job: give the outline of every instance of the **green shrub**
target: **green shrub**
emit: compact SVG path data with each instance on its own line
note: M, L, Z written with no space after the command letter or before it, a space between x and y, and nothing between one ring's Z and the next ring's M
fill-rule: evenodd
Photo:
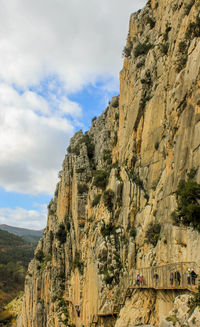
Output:
M178 199L178 207L177 211L173 214L175 223L179 224L181 223L186 226L191 226L195 229L197 229L200 233L200 206L199 202L200 198L200 184L199 184L191 178L189 178L188 181L182 180L179 183L177 191Z
M151 85L152 83L151 73L150 70L147 70L145 73L145 75L143 79L141 79L141 83L144 84L146 84Z
M98 194L98 196L97 194L92 202L92 207L94 207L98 205L100 201L101 197L101 194Z
M88 188L87 184L78 184L78 193L80 194L87 193L88 192Z
M80 155L80 145L78 144L73 148L71 148L71 153L72 153L78 156Z
M55 295L52 297L52 302L55 303L57 301L58 297L59 296Z
M174 326L177 324L175 323L179 321L175 314L171 316L168 316L166 319L166 320L173 323L173 327Z
M195 22L191 22L188 27L186 31L185 38L191 40L195 37L200 37L200 18L198 15Z
M117 96L114 100L112 104L112 107L117 108L119 105L119 96Z
M137 234L137 230L136 230L135 226L133 226L130 231L130 236L135 238Z
M130 41L129 45L125 46L123 50L122 55L123 57L128 58L131 54L132 49L133 45L132 41Z
M66 233L65 226L62 222L61 224L60 222L58 230L56 234L56 238L59 240L60 244L62 244L66 242Z
M52 257L49 253L45 258L45 262L48 262L52 260Z
M145 93L145 95L144 93L140 100L139 105L139 110L142 114L146 106L146 103L152 98L149 96Z
M176 2L172 7L172 11L175 12L178 8L178 4Z
M135 58L139 57L137 56L146 55L148 53L151 48L153 48L153 45L150 43L146 41L147 42L141 43L139 43L136 47L134 53Z
M181 56L181 58L177 61L177 65L176 70L178 73L185 68L186 64L187 64L188 56L184 54L185 55Z
M88 157L91 161L92 158L93 160L95 147L91 139L88 134L86 134L80 139L78 147L81 147L79 146L83 143L85 143L85 144L87 148L87 153Z
M107 162L108 165L111 165L112 163L112 154L110 150L104 150L103 156L103 160Z
M36 261L37 259L40 263L41 262L44 260L44 254L42 250L40 248L35 254Z
M69 153L71 153L71 146L68 146L67 151Z
M111 212L113 209L113 200L115 195L113 191L110 189L109 189L103 193L103 198L104 204L109 211Z
M168 53L169 45L169 43L163 43L159 44L159 49L162 54L165 55Z
M180 222L178 216L177 211L173 211L171 214L171 217L173 221L173 223L175 226L179 226L180 224Z
M66 223L67 232L68 231L70 231L71 227L71 225L69 221Z
M145 190L144 198L148 201L147 202L149 201L149 196L146 192Z
M143 58L142 60L137 63L136 68L140 68L144 66L145 64L145 59Z
M142 189L144 189L143 183L144 182L140 179L139 174L135 173L133 169L131 172L131 177L133 182Z
M154 28L155 24L155 21L152 17L148 16L146 22L148 24L149 24L151 29Z
M193 0L191 1L187 4L185 4L184 11L185 15L189 15L191 9L195 1L196 0Z
M85 168L79 168L75 170L77 171L75 172L79 173L83 173L85 170Z
M114 137L112 143L113 148L115 146L116 146L118 139L117 131L114 132Z
M189 317L191 316L194 311L196 307L200 307L200 284L198 287L198 292L192 295L194 296L188 301L189 309L188 314L189 312Z
M163 38L166 42L167 41L169 37L169 33L171 30L171 26L167 25L169 24L167 23L164 35L163 34Z
M159 223L150 223L147 230L145 235L147 242L153 244L151 245L156 246L157 243L160 236L161 226Z
M101 232L104 237L107 236L109 236L115 234L115 228L112 224L112 223L107 224L103 223L105 224L101 227Z
M76 252L75 254L75 258L74 258L72 266L73 266L73 269L78 268L78 269L81 275L82 273L83 275L84 269L84 265L82 261L81 260L80 253Z
M156 142L154 148L155 146L155 150L158 150L159 146L159 142Z
M184 52L186 51L187 47L187 43L185 41L181 41L179 44L179 52L183 53Z
M66 300L63 298L57 298L58 302L58 305L61 310L61 315L62 313L64 314L66 318L63 321L62 319L62 324L66 325L64 326L69 326L69 313L67 308L68 304Z
M93 122L97 119L96 115L94 118L93 116L92 122Z
M108 182L108 172L104 170L98 170L94 172L94 176L93 185L102 189L104 189L106 186Z
M105 283L108 284L112 284L114 277L115 276L110 276L108 272L106 274L105 272L104 279Z
M190 170L191 171L187 173L188 180L189 179L193 179L195 176L197 172L197 169L193 168Z

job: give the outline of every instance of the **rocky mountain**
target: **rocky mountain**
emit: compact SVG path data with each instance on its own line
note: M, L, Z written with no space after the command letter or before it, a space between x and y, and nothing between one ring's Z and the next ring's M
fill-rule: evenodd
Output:
M114 97L100 117L93 120L90 130L84 134L80 131L72 138L63 162L62 172L54 196L49 205L47 226L35 252L35 258L30 263L25 284L25 292L22 312L18 319L18 326L29 327L96 326L108 326L125 327L146 325L167 327L200 326L199 311L195 307L199 303L196 287L190 279L192 268L198 273L200 261L199 207L200 193L200 41L200 1L150 0L142 10L131 15L127 42L123 52L124 56L124 64L120 76L120 93L118 97ZM136 284L137 274L144 277Z

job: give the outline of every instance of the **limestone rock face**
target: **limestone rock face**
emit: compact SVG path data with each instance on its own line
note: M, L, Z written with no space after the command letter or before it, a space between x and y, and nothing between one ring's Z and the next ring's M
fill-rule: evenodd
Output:
M173 225L171 214L177 207L177 197L176 192L179 181L186 178L187 174L192 168L196 169L195 181L200 182L200 20L200 1L150 0L144 9L131 15L123 68L120 74L120 97L114 97L100 117L94 120L89 131L84 134L80 131L71 139L54 196L49 205L47 226L35 252L35 257L30 264L26 278L23 308L18 327L62 327L67 325L88 326L92 323L101 326L131 327L136 325L171 326L172 322L163 318L172 308L175 297L180 295L179 291L136 290L131 298L124 301L124 297L127 287L135 282L134 269L180 262L195 262L200 265L200 234L191 228ZM199 312L195 311L192 318L183 314L187 307L183 307L181 327L186 321L189 326L199 326ZM151 223L161 225L159 237L151 242L147 238L147 231ZM118 318L112 315L119 300L123 304ZM80 308L80 316L76 313Z
M200 324L200 312L199 307L194 308L196 309L191 310L189 302L191 299L191 295L181 295L176 298L174 302L174 306L172 310L168 313L167 317L161 321L159 327L168 327L172 326L181 327L190 327L199 326Z

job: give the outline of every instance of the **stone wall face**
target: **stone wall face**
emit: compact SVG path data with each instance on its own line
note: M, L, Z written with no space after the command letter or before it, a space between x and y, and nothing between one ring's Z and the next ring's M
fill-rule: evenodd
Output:
M200 25L199 21L200 1L195 0L189 11L189 1L181 1L151 0L143 10L131 15L123 69L120 74L120 96L113 98L108 107L101 116L92 122L91 128L84 136L81 130L71 140L68 152L63 162L62 175L56 189L54 199L49 203L48 223L43 236L37 247L34 260L30 263L26 279L23 309L18 327L60 327L71 324L88 326L96 313L110 314L129 283L129 279L135 268L154 266L177 262L194 261L200 264L200 256L199 252L200 240L199 233L191 229L173 225L171 215L177 206L176 190L180 179L185 179L189 171L193 168L197 170L195 180L200 183L200 41ZM116 327L143 324L158 326L163 315L171 309L170 295L162 296L157 292L141 290L134 293L131 299L127 300L116 323ZM162 226L157 244L153 244L146 241L146 232L150 223L158 223ZM99 321L99 325L114 326L116 320L104 317ZM76 315L75 305L80 305L80 317Z

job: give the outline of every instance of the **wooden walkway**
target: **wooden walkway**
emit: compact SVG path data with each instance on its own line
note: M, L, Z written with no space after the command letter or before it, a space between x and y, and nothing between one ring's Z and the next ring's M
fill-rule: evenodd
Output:
M197 264L194 262L182 262L180 263L168 264L166 265L151 267L136 269L134 270L133 274L130 278L129 285L134 288L141 288L160 290L188 290L193 292L197 292L197 278L193 278L194 273L198 273ZM143 281L137 281L137 276L143 276Z
M197 264L194 262L182 262L180 263L168 264L166 265L151 267L136 269L133 272L132 276L130 276L128 283L130 286L126 288L126 290L122 299L118 301L118 303L113 305L113 311L109 313L98 313L93 316L89 327L97 327L100 317L106 317L111 316L116 317L119 313L121 309L125 304L127 298L131 298L136 291L141 289L166 290L170 290L174 291L177 290L184 291L188 290L188 291L197 293L198 291L197 278L192 278L192 270L197 274L198 270ZM143 281L137 282L137 275L143 276Z
M121 299L117 303L113 305L113 309L112 312L102 313L104 312L99 312L93 315L91 321L89 325L91 327L96 327L98 324L100 318L109 317L117 317L121 309L125 304L127 298L131 298L138 290L142 289L150 290L148 289L157 290L188 291L196 293L198 292L197 278L192 277L195 275L191 272L199 273L199 270L195 262L180 262L182 263L177 263L151 267L135 269L129 278L128 277L127 285L130 285L126 289ZM65 300L70 303L71 303L75 311L75 304L72 298L66 296ZM138 276L142 277L142 279L138 280Z

